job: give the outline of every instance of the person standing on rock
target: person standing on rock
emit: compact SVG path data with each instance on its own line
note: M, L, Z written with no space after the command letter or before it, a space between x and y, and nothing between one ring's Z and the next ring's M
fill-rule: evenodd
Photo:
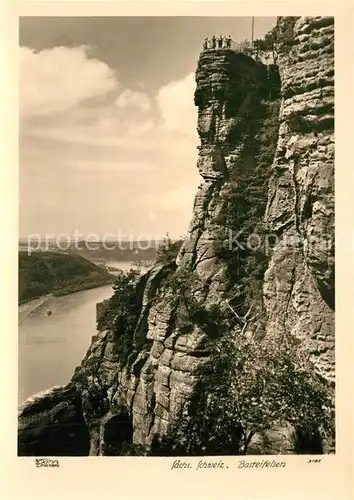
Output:
M203 49L206 50L208 49L208 38L205 38L203 46Z
M218 47L221 48L222 48L223 44L223 37L221 34L220 37L218 39Z
M216 39L215 35L213 35L212 40L212 48L215 49L216 47Z
M229 35L226 39L226 46L227 48L231 48L231 36Z

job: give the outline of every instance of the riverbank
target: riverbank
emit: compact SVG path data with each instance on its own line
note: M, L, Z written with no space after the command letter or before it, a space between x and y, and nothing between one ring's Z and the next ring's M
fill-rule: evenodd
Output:
M18 358L19 367L18 404L22 403L30 396L48 388L59 385L67 385L75 369L81 362L90 344L91 338L96 332L96 304L110 298L113 292L111 284L102 286L58 297L52 295L32 301L19 307ZM52 314L46 315L49 309Z
M63 290L51 293L52 294L46 294L37 296L22 300L18 302L19 306L31 302L31 301L48 297L48 298L52 296L57 297L68 295L82 291L88 290L101 287L107 285L115 283L116 276L112 275L112 279L107 281L102 282L90 283L83 283L79 285L63 289Z
M63 254L52 252L35 252L30 255L24 252L19 252L19 305L23 304L31 300L38 299L49 294L56 296L60 296L91 289L114 283L116 276L105 269L80 256L69 254Z

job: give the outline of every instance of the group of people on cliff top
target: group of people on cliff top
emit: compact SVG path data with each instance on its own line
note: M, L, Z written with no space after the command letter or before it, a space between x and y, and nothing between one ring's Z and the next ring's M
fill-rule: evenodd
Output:
M219 38L216 38L214 34L211 39L205 38L204 42L203 47L204 50L220 48L231 48L231 44L232 40L230 35L227 37L222 36L221 34Z

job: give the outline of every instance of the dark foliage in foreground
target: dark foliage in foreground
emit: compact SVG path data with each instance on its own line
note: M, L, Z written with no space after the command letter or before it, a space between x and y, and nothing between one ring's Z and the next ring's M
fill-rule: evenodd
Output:
M289 422L294 428L293 443L294 453L321 453L323 437L330 437L333 433L334 417L332 413L331 398L323 382L314 372L310 361L304 350L297 345L285 339L280 343L271 338L255 342L250 336L236 332L232 335L226 335L219 341L215 343L213 372L208 378L207 384L200 384L193 396L181 410L180 417L166 438L154 441L152 449L153 455L241 455L246 453L254 434L262 435L268 431Z

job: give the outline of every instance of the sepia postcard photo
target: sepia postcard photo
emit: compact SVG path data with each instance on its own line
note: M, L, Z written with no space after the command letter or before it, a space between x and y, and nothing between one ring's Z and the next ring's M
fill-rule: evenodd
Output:
M334 460L338 451L337 435L335 289L337 204L335 200L335 31L337 24L334 15L203 15L67 15L20 15L18 22L19 61L18 136L19 189L18 236L18 313L17 456L30 458L33 471L59 471L68 458L123 457L127 466L139 456L139 468L159 457L170 473L227 474L226 469L251 469L260 474L282 474L295 457L307 457L301 463L321 468L325 459Z

